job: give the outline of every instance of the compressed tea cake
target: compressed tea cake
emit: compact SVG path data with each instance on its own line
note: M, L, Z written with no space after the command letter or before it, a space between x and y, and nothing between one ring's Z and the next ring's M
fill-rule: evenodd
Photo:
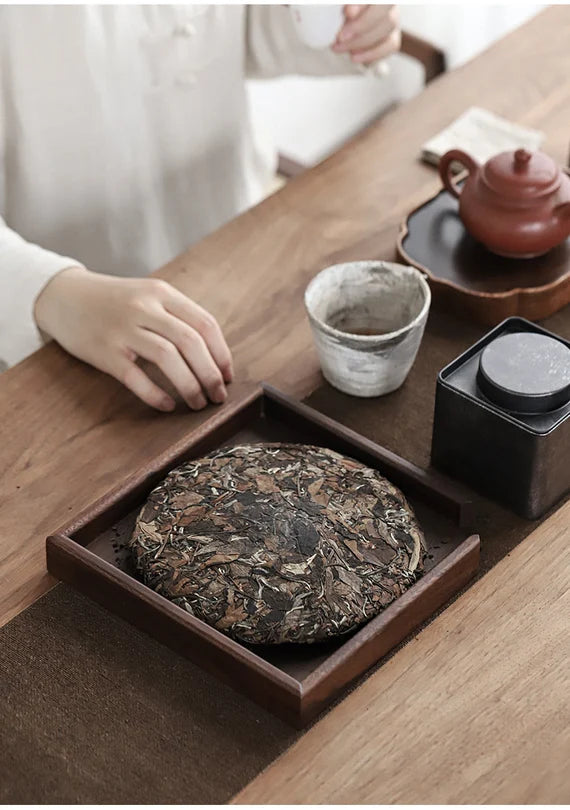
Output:
M422 532L403 494L378 472L333 451L308 445L256 444L223 449L178 467L152 492L139 515L131 541L136 569L144 583L192 614L238 640L253 643L314 642L348 632L380 612L411 585L422 568L425 550Z

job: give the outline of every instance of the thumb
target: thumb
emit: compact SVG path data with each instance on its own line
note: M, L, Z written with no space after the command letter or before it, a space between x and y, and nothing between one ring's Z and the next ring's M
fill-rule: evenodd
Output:
M366 7L365 5L346 5L344 9L345 17L348 21L356 19L362 12Z

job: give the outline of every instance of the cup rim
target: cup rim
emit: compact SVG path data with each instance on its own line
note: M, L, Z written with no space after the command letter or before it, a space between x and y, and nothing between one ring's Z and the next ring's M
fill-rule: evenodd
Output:
M364 345L392 340L406 333L423 321L431 304L431 291L425 275L414 266L379 260L361 260L350 262L344 262L328 266L324 268L316 274L306 287L304 295L304 304L309 320L318 326L320 330L333 337L345 340L349 338ZM380 266L388 270L395 268L402 269L417 278L424 293L424 302L419 313L409 323L397 330L376 335L361 335L339 330L319 318L311 311L307 299L311 289L319 278L333 269L357 265L365 267Z

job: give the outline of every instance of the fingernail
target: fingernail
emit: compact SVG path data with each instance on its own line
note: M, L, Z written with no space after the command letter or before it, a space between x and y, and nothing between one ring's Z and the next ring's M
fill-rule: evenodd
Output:
M194 410L200 410L206 407L207 403L206 399L202 394L193 398L189 403L190 407Z
M222 403L226 400L227 396L227 392L225 386L221 385L215 389L212 394L212 401L216 403Z
M160 406L161 410L169 412L173 411L175 409L176 405L175 401L169 396L165 396L161 401Z
M349 42L348 41L354 37L354 33L351 29L343 28L340 33L338 37L339 43Z
M230 383L233 381L234 377L234 371L233 366L229 366L223 373L225 383Z

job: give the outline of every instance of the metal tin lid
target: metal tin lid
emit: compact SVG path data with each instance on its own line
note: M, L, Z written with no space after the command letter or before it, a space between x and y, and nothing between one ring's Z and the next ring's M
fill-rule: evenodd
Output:
M500 336L485 348L480 357L477 381L482 392L493 403L507 410L527 414L540 414L557 409L570 401L570 349L563 342L548 336L532 332L517 332Z

